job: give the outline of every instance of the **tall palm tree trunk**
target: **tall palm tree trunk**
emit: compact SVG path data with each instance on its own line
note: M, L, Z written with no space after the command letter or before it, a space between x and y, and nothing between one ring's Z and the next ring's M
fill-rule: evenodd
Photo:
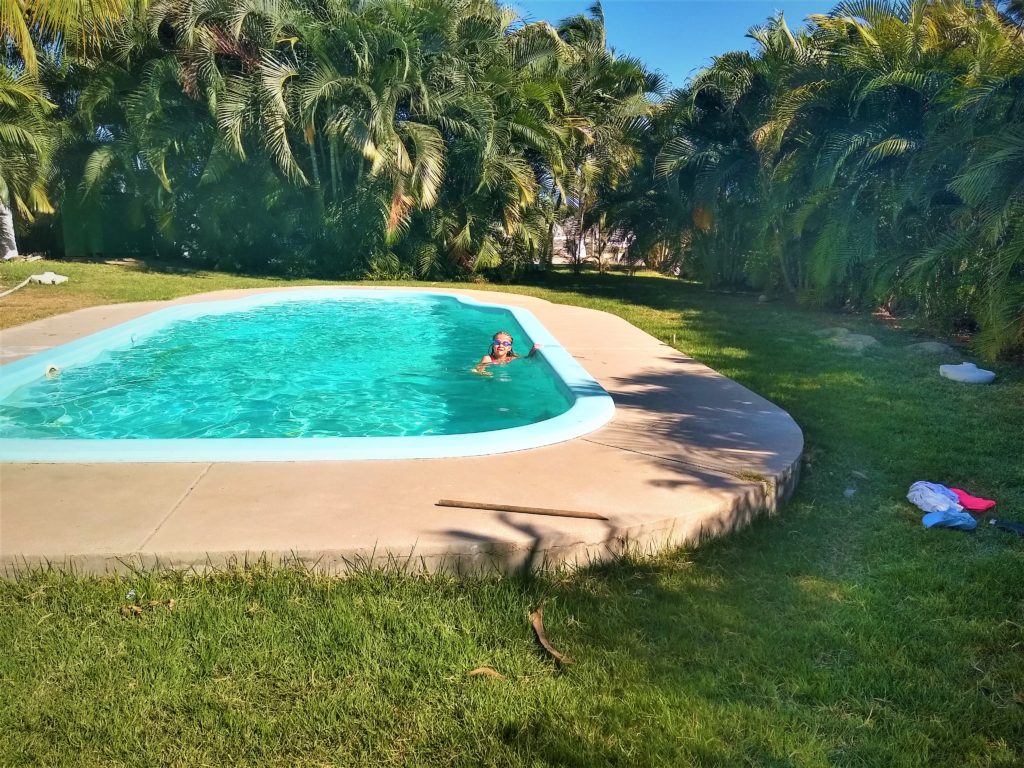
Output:
M781 275L786 292L790 296L796 296L796 288L787 268L783 242L779 228L777 224L774 225L775 241L775 248L777 255Z
M585 188L580 194L578 202L579 206L578 217L578 240L572 261L574 274L581 274L583 263L582 252L585 248L585 235L584 222L586 211L584 203L586 193Z
M12 210L0 200L0 256L4 260L15 258L19 255L16 241Z
M320 177L318 159L315 143L315 138L308 143L311 166L312 166L312 171L314 187L318 189L320 188Z
M338 201L338 182L339 178L338 163L336 148L336 143L333 137L328 139L330 169L331 173L331 194L333 203Z
M546 272L551 270L554 257L554 235L557 215L563 201L561 194L556 186L553 208L551 212L551 217L548 226L548 237L546 246L543 253L541 262L542 270Z

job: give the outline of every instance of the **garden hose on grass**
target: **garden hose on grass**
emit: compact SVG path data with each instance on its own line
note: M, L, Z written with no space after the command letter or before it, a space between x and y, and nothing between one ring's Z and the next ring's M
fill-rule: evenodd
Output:
M31 280L31 276L27 278L19 284L12 288L0 293L0 298L6 297L8 295L18 290L28 284Z

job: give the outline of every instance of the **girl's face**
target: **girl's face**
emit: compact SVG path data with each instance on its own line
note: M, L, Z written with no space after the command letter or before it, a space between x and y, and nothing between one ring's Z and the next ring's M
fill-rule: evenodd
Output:
M502 359L507 357L512 347L512 338L507 334L498 334L492 339L491 350L491 357L494 359Z

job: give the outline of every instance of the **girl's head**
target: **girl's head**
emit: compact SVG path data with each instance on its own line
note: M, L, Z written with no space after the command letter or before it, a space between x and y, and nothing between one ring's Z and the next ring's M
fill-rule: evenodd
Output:
M493 336L488 354L493 358L503 358L513 354L512 344L514 339L507 331L499 331Z

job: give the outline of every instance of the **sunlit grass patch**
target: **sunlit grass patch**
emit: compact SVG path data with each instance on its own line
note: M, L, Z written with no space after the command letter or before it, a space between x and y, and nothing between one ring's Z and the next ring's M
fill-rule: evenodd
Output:
M937 377L938 359L909 356L902 347L913 340L860 318L808 312L743 296L710 294L665 278L554 275L544 285L515 287L516 292L612 311L791 411L806 433L807 457L797 495L779 514L693 551L665 553L525 579L431 577L368 570L341 581L290 569L252 568L203 577L144 574L100 580L40 573L0 585L0 764L91 765L103 764L394 765L1017 766L1024 762L1024 540L983 524L973 533L924 529L904 494L914 479L944 481L998 499L997 514L1024 520L1024 370L1001 363L993 387L965 387ZM838 353L811 333L836 324L879 336L882 348L860 356ZM118 295L128 300L197 290L187 276L159 275L168 285L135 284L143 275L119 271ZM526 614L540 604L550 641L576 662L561 669L536 645ZM90 287L92 265L73 265L84 272L68 293ZM220 276L209 277L211 287L241 287ZM502 677L467 674L486 665Z

